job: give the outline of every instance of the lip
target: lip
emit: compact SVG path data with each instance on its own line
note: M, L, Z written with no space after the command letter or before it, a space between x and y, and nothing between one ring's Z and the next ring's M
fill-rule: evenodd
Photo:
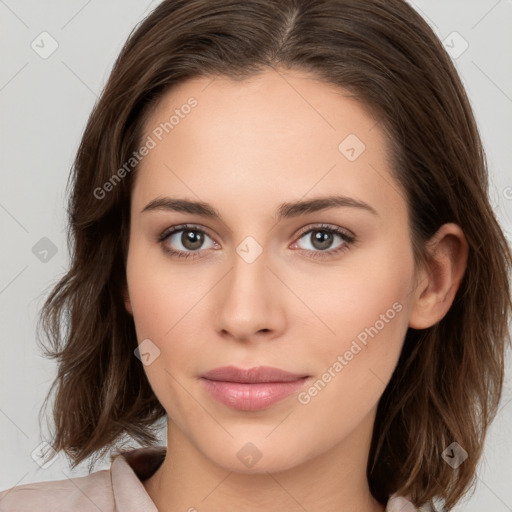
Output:
M254 411L264 409L298 391L309 377L308 375L291 373L277 368L262 366L246 369L242 369L230 366L213 369L200 377L211 396L223 404L235 409L246 411Z
M259 366L246 369L242 369L231 365L222 367L216 368L202 375L203 378L214 381L218 381L244 383L257 383L280 382L290 382L309 376L305 374L294 374L278 368L267 366Z

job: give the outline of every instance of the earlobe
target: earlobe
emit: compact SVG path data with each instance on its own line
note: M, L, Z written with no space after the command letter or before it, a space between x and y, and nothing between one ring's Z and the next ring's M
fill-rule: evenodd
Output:
M441 320L446 315L452 304L466 268L468 253L468 245L463 231L457 224L447 223L441 227L428 243L430 258L428 268L422 269L414 294L414 301L410 311L409 326L416 329L424 329L432 326Z

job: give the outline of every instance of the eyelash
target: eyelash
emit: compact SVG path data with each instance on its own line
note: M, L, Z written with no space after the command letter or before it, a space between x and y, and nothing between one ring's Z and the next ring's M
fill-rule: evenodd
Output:
M314 258L325 259L341 254L348 250L352 244L356 243L356 237L337 227L329 225L322 224L312 227L300 233L297 240L312 232L319 231L339 235L345 243L334 249L323 251L313 251L306 249L298 249L304 251L311 252L310 257ZM184 231L192 231L202 233L210 237L207 232L195 225L184 224L172 227L167 229L159 235L157 241L161 244L164 251L171 256L184 259L190 258L195 259L201 250L187 252L178 250L170 249L163 244L172 235Z

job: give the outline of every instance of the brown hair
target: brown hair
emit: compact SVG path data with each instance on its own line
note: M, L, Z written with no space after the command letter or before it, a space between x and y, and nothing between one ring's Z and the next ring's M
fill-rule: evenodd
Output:
M176 84L197 76L223 76L240 81L268 68L303 70L349 92L372 110L389 139L394 172L408 205L412 244L417 265L429 262L425 244L444 222L455 222L463 228L469 247L467 268L450 310L440 322L425 330L408 329L399 362L379 403L366 473L372 494L384 505L391 493L410 496L416 506L441 498L449 510L475 482L475 473L488 426L496 414L502 388L511 302L508 273L512 264L512 255L488 200L488 178L484 152L469 102L452 62L428 24L404 0L165 0L132 32L114 66L106 86L89 119L72 169L72 190L68 206L71 267L52 290L43 307L40 323L50 342L47 355L58 359L58 375L44 403L55 389L53 447L71 456L74 466L87 458L106 453L124 434L145 445L156 443L153 427L166 413L151 389L140 361L132 354L137 345L133 319L125 309L122 295L128 239L130 194L135 168L99 199L94 191L100 189L140 146L145 120L163 94ZM455 471L440 455L454 440L465 449L469 456Z

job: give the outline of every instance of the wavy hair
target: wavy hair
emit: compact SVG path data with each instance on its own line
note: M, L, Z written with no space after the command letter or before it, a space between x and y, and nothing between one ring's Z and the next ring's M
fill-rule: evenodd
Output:
M43 405L53 396L53 448L66 452L74 467L83 460L105 454L125 435L147 446L156 443L155 423L166 414L151 388L139 360L132 355L137 343L133 318L125 309L122 293L125 284L131 190L136 167L100 198L98 192L139 148L146 119L163 95L177 84L198 76L223 76L242 81L266 69L293 69L313 73L318 79L348 91L375 115L389 142L389 156L396 181L402 189L407 204L415 262L420 266L428 262L427 241L444 223L454 222L463 228L469 247L467 267L450 310L440 322L422 331L409 328L397 366L379 402L366 474L373 496L385 505L391 492L409 496L417 507L441 499L449 510L473 485L487 430L496 414L502 390L511 306L509 274L512 263L511 251L489 203L487 163L469 100L449 55L424 19L402 0L164 0L132 31L89 118L70 174L67 234L71 258L70 268L52 288L41 311L38 327L46 335L45 354L58 361L58 373ZM441 453L455 440L469 455L456 470L443 461Z

